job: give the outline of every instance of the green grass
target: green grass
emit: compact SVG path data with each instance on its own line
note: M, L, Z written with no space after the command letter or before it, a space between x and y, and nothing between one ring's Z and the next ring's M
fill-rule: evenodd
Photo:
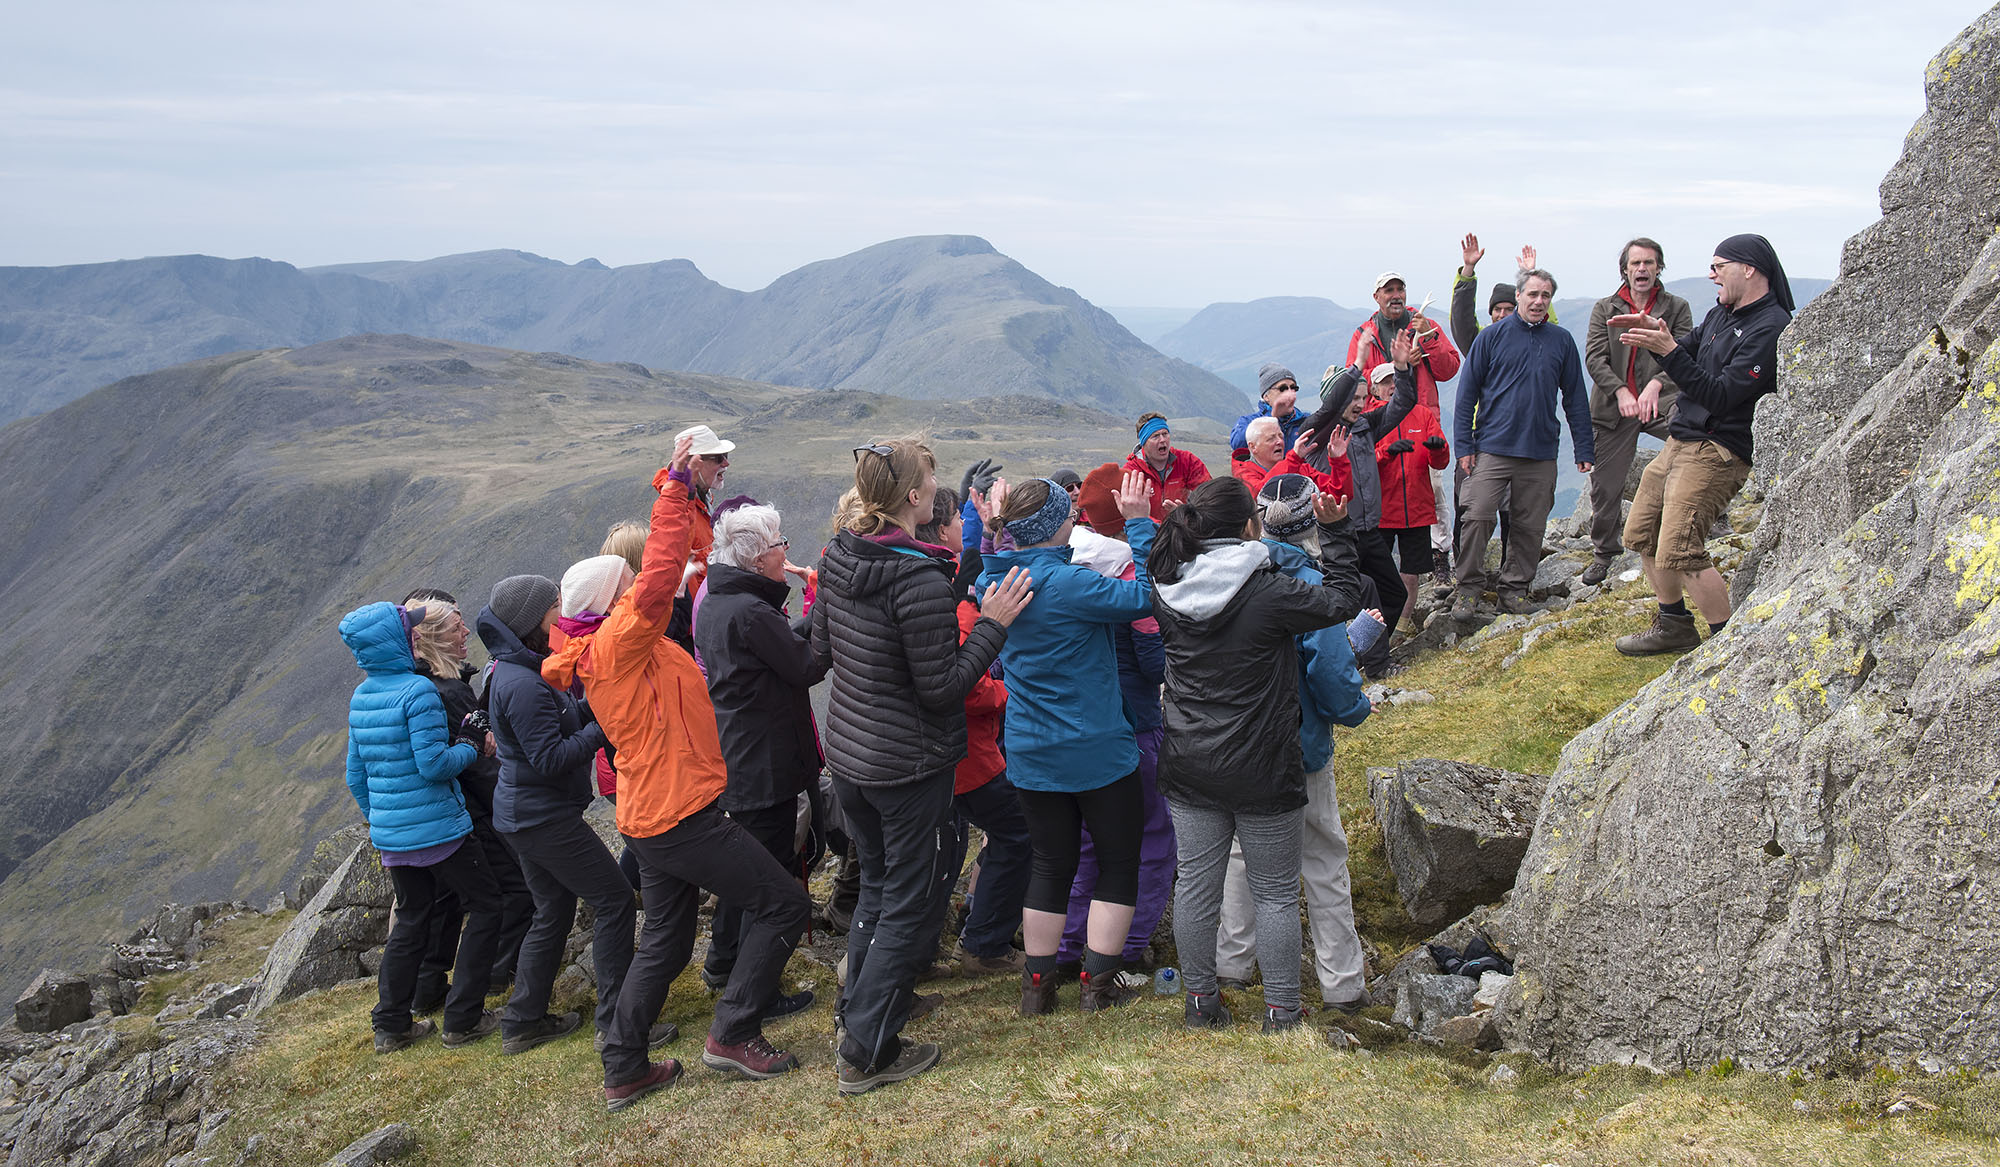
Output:
M1761 1074L1730 1065L1667 1078L1625 1067L1561 1076L1519 1054L1502 1058L1522 1075L1514 1088L1489 1086L1485 1058L1393 1043L1366 1054L1333 1052L1315 1027L1268 1038L1252 1022L1221 1033L1184 1031L1178 1000L1146 996L1133 1007L1085 1018L1069 989L1054 1017L1017 1017L1018 985L1008 980L935 982L946 1006L909 1029L911 1039L944 1043L945 1063L930 1074L853 1099L836 1094L830 1008L832 972L798 956L790 973L822 994L814 1010L772 1024L769 1036L801 1057L802 1071L767 1083L742 1083L699 1067L699 1044L713 1005L692 974L679 980L665 1010L684 1036L664 1053L692 1063L683 1082L616 1117L603 1112L600 1067L586 1032L516 1058L500 1058L496 1041L450 1052L432 1040L392 1057L372 1054L368 1021L374 986L357 982L267 1012L268 1040L232 1067L219 1099L232 1113L222 1146L262 1134L265 1164L318 1164L358 1136L392 1120L412 1125L421 1143L413 1165L482 1164L1325 1163L1535 1165L1989 1163L2000 1157L2000 1079L1965 1073L1928 1076L1883 1069L1852 1077ZM1430 754L1548 773L1567 738L1666 667L1667 660L1627 661L1608 642L1644 622L1629 592L1559 616L1577 622L1545 637L1511 670L1498 667L1519 637L1471 653L1439 652L1397 680L1440 696L1435 704L1387 709L1338 741L1339 781L1354 847L1357 902L1365 934L1389 951L1419 940L1395 903L1364 792L1365 767Z

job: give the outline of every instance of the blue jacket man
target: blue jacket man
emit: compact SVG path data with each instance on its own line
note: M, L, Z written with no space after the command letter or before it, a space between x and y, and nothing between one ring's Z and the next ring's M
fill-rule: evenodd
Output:
M1230 442L1232 452L1247 449L1247 425L1257 417L1272 416L1278 420L1283 439L1283 450L1289 452L1293 448L1298 434L1304 426L1307 415L1295 407L1300 386L1289 368L1268 361L1259 371L1259 388L1260 404L1257 410L1239 417L1232 428Z
M1454 559L1459 593L1451 614L1460 623L1472 620L1483 590L1495 583L1502 611L1517 613L1527 610L1527 591L1538 565L1547 518L1554 502L1561 420L1567 418L1579 470L1587 474L1595 461L1588 386L1574 337L1548 318L1556 280L1538 269L1522 273L1517 311L1480 332L1460 372L1454 426L1460 468L1467 474L1463 487L1464 509ZM1511 528L1497 582L1485 571L1485 550L1505 498Z

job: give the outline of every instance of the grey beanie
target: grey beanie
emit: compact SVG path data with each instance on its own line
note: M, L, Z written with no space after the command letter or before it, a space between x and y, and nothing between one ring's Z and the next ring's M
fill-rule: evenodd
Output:
M1493 287L1489 300L1488 310L1490 314L1492 309L1503 303L1513 306L1518 304L1517 295L1514 285L1506 283L1498 283Z
M560 588L553 580L537 575L518 575L504 578L493 586L488 605L493 614L518 637L525 639L540 631L542 617L559 601Z
M1260 398L1279 382L1289 380L1297 384L1297 379L1290 370L1274 362L1267 362L1260 368L1258 376L1259 389L1258 394Z

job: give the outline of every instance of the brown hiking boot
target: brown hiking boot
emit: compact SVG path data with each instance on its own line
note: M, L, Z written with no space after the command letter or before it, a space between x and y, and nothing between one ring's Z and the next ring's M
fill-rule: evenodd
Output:
M1051 1014L1056 1010L1058 982L1054 976L1023 971L1023 986L1020 1010L1021 1016L1033 1016Z
M1695 626L1692 614L1678 614L1656 611L1653 622L1644 632L1619 638L1615 644L1617 651L1628 656L1640 656L1684 651L1700 645L1701 637Z
M1087 971L1082 975L1080 1001L1081 1009L1087 1013L1108 1009L1128 1003L1136 997L1136 991L1122 982L1116 970L1110 970L1095 978Z

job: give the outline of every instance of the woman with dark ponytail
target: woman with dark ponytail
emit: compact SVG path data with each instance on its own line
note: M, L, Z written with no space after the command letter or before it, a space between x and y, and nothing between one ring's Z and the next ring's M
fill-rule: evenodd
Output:
M1088 916L1080 1004L1086 1013L1122 1004L1133 994L1116 978L1137 902L1144 813L1138 746L1120 700L1113 629L1151 612L1151 585L1141 568L1134 580L1112 579L1071 561L1069 540L1075 521L1068 492L1050 479L1033 479L1010 491L1003 480L994 485L998 518L1017 546L988 557L984 580L993 582L1014 567L1033 576L1039 600L1017 619L1001 652L1009 694L1004 722L1008 769L1026 815L1034 855L1023 913L1025 960L1021 1014L1047 1014L1056 1008L1056 965L1086 825L1096 848L1100 870ZM1154 534L1148 485L1142 472L1128 471L1115 498L1136 563L1143 564Z
M1345 622L1361 608L1361 587L1344 498L1323 495L1314 502L1325 575L1323 586L1294 579L1278 569L1260 535L1255 501L1240 479L1228 478L1205 483L1163 521L1148 560L1155 583L1154 607L1166 649L1165 740L1158 780L1175 820L1179 870L1173 919L1186 993L1184 1020L1191 1027L1222 1027L1232 1020L1218 995L1215 962L1217 929L1232 837L1242 845L1254 901L1259 962L1264 971L1266 1032L1299 1025L1300 924L1297 906L1303 808L1307 802L1301 751L1296 634Z

